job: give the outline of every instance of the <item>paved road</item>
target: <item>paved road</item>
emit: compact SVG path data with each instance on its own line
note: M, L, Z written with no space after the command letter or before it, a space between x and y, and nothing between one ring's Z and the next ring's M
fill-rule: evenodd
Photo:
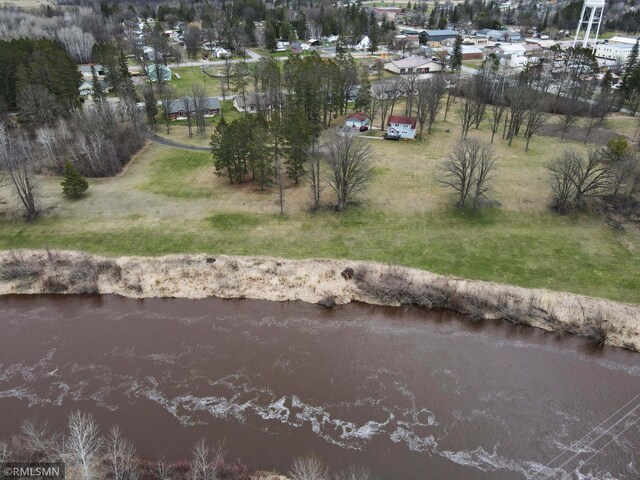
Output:
M173 141L160 136L152 132L147 131L146 136L152 141L159 144L170 147L175 148L192 151L206 152L210 152L210 148L188 145Z

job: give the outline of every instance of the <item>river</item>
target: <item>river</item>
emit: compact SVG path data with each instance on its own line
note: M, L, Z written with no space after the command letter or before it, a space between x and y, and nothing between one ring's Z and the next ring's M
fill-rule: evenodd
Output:
M257 468L286 472L293 458L311 453L321 456L333 473L350 465L369 467L379 479L534 479L555 478L640 479L640 354L610 347L596 348L586 340L498 322L475 323L450 313L350 304L332 310L299 302L281 303L245 300L128 299L114 296L0 296L0 440L18 432L22 419L37 416L61 431L70 412L78 409L93 413L104 431L116 423L144 457L188 458L193 444L202 437L213 443L225 438L229 459L237 458Z

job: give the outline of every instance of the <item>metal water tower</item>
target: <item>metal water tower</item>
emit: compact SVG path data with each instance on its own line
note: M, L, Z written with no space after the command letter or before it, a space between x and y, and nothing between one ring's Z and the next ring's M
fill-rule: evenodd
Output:
M573 48L580 44L584 48L591 46L592 51L595 50L597 39L604 14L605 0L584 0L581 16L577 28L573 44ZM594 28L595 26L595 34L591 38Z

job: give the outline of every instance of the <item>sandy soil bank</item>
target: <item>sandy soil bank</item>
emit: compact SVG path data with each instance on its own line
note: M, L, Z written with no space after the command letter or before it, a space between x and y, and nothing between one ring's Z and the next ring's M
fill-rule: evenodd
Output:
M514 323L586 336L598 342L640 351L640 306L613 302L603 299L537 289L526 289L507 285L442 276L419 270L376 263L341 260L290 260L274 258L194 254L157 257L128 257L112 258L67 251L22 250L0 252L0 294L83 293L115 294L135 298L158 297L202 298L212 296L224 298L243 298L279 301L299 300L331 307L353 301L384 305L414 305L419 307L448 309L467 315L472 319L501 319Z

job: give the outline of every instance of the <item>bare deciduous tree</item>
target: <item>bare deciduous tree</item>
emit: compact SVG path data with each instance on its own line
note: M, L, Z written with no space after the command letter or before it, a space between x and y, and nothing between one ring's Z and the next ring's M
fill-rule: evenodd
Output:
M289 474L292 480L329 480L329 475L327 467L323 463L321 459L315 456L309 456L295 459L291 467Z
M73 57L76 62L81 63L85 63L91 60L92 49L96 42L92 34L84 31L78 26L73 25L61 28L56 32L58 39L62 44L67 52Z
M429 88L427 94L428 126L428 133L430 134L432 130L432 127L441 108L443 98L446 91L446 82L441 76L437 76L428 80Z
M68 435L65 439L65 450L72 466L78 468L81 474L82 480L91 480L95 478L99 469L100 462L102 455L103 439L99 432L98 426L92 415L76 411L71 414L68 421Z
M321 194L323 189L321 167L322 155L316 150L314 144L308 156L309 160L309 182L313 199L313 211L320 209Z
M575 194L575 188L572 176L575 152L569 151L565 151L563 155L551 161L546 167L550 173L551 186L554 196L554 206L557 211L562 212L566 211L569 206L570 200Z
M9 461L12 457L13 453L10 446L7 442L0 442L0 464Z
M158 480L171 480L171 475L169 467L164 457L157 460L154 470L154 477Z
M491 107L491 115L488 120L490 124L492 133L491 139L491 143L493 143L495 135L500 127L501 122L507 107L501 99L496 99Z
M371 148L360 139L353 135L333 132L325 145L327 161L330 171L327 181L337 195L337 203L334 208L341 212L345 207L347 202L358 193L366 189L373 176L373 171L368 161L371 154Z
M193 458L192 457L190 477L191 480L216 480L218 469L222 463L226 454L224 442L219 442L216 448L211 448L203 438L196 443L192 452Z
M163 112L163 116L166 123L167 134L170 133L171 121L171 111L176 100L176 90L172 85L164 84L158 87L158 94L161 104Z
M615 187L615 178L611 173L610 167L606 164L602 151L593 149L588 152L586 159L574 150L567 150L559 157L549 163L546 168L551 172L551 186L555 199L555 209L561 212L571 208L572 203L578 204L583 198L597 196L603 194L611 187Z
M473 213L477 211L481 200L490 190L495 169L495 158L492 150L489 146L483 145L476 139L471 139L454 145L451 155L440 167L441 173L438 181L444 186L452 188L456 193L458 200L456 204L459 207L464 207L468 198L472 197Z
M596 196L604 192L611 184L611 180L609 168L603 160L603 156L601 151L592 148L588 153L586 161L581 157L577 155L575 157L578 161L573 163L573 180L576 190L574 198L578 202L584 197Z
M8 173L8 177L20 202L24 209L27 220L33 220L38 214L38 185L33 172L34 162L33 154L30 141L23 137L19 137L15 146L4 124L0 124L0 169L5 169Z
M30 452L37 455L37 458L43 459L44 461L53 459L53 455L58 451L59 447L57 442L58 438L49 431L46 423L41 423L34 419L28 419L22 422L21 428L22 436L25 443L25 448Z
M205 119L207 97L205 89L200 85L193 85L191 89L191 101L193 106L197 133L201 136L205 136L206 132L206 117Z
M106 441L106 450L105 455L113 480L134 480L137 478L136 465L136 454L134 444L123 438L122 434L118 426L114 426L110 431Z
M524 115L524 122L525 130L524 135L526 139L525 151L528 151L531 137L539 131L546 122L548 117L547 113L545 111L545 106L542 97L539 95L535 95Z
M184 95L181 100L184 108L184 114L188 131L189 137L193 136L192 135L193 117L192 113L194 108L192 98L188 95Z
M380 127L383 131L391 106L392 100L392 94L387 91L384 83L379 83L372 86L372 103L374 106L375 110L380 112Z
M359 467L350 466L347 470L340 473L334 476L334 480L374 480L375 477L373 475L368 469Z

